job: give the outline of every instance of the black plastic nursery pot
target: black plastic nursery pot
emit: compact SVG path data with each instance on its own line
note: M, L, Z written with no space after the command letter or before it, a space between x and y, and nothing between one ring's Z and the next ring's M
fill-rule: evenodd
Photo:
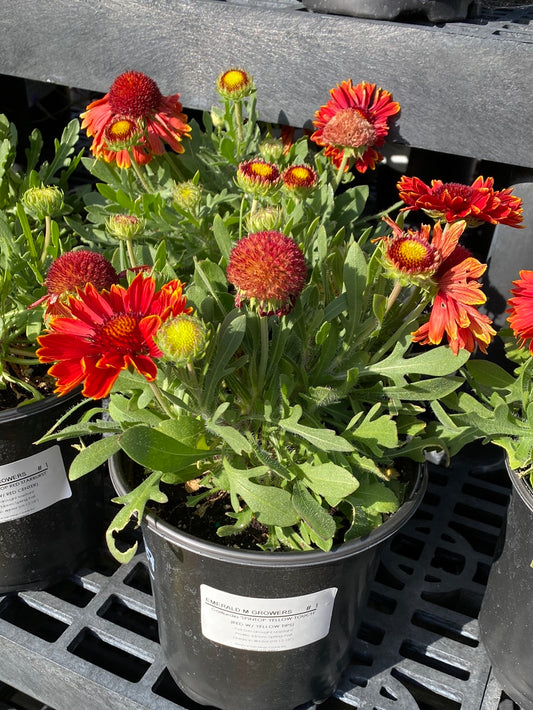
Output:
M24 590L40 590L55 583L79 568L101 541L103 500L101 476L91 474L73 482L68 482L67 471L76 453L70 441L33 445L44 433L79 400L81 394L77 393L62 397L52 396L40 401L0 412L0 594Z
M405 524L418 508L427 486L427 469L421 465L413 489L401 508L380 527L367 536L341 545L329 552L269 552L241 550L210 543L181 532L155 515L146 514L141 522L153 591L161 644L169 672L183 692L198 703L226 710L289 710L310 702L319 703L331 696L349 662L352 639L361 620L360 611L366 598L367 582L373 578L383 544ZM114 455L109 463L111 479L120 496L129 491L123 458Z
M491 569L479 616L480 635L492 665L495 676L507 694L524 709L533 707L533 537L531 533L533 522L533 491L527 481L507 468L513 487L505 525L499 540L495 560Z
M373 19L394 20L411 16L419 16L427 18L431 23L442 22L447 22L464 19L468 16L469 10L473 4L473 0L383 0L383 2L376 2L376 0L302 0L303 4L310 9L317 12L336 14Z

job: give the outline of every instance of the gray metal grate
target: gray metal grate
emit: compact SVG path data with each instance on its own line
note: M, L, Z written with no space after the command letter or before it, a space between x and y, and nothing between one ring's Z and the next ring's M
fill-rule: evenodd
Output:
M516 710L491 675L490 665L478 637L477 617L498 534L507 508L509 488L502 461L485 446L459 457L449 469L432 465L428 492L415 518L388 544L370 591L355 642L352 661L334 697L319 707L324 710L496 710ZM92 567L42 592L26 592L0 597L0 682L0 710L69 710L77 704L85 710L200 710L200 706L185 697L168 674L158 641L157 626L144 554L140 552L130 564L118 568L103 549ZM26 696L39 699L38 706Z

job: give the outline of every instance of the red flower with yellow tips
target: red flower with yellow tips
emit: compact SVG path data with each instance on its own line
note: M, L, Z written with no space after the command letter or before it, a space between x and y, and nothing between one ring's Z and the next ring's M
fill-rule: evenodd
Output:
M464 221L447 226L443 231L437 223L435 227L436 236L432 243L443 255L443 261L431 278L435 282L437 291L433 301L429 320L411 334L413 341L425 345L430 344L439 345L446 334L449 346L456 355L461 348L473 352L477 345L484 353L495 334L489 317L479 312L478 307L486 302L486 297L482 290L480 279L487 267L472 256L469 251L457 243L456 239L461 235L466 226Z
M512 296L508 302L508 320L515 335L519 340L522 346L529 339L529 351L533 356L533 271L529 270L521 270L519 273L519 279L513 281L511 292Z
M53 363L48 373L57 379L56 393L65 394L83 383L83 396L100 399L108 395L121 371L131 368L150 381L155 381L157 374L157 364L153 361L163 355L153 339L159 328L170 317L192 312L192 308L186 306L186 299L183 295L183 284L178 280L170 281L157 292L155 281L152 277L146 277L141 273L136 276L128 288L115 284L100 294L92 284L88 284L68 301L69 317L55 317L50 322L47 333L37 338L40 346L37 355L41 363Z
M163 96L154 80L139 71L129 71L117 76L106 96L89 104L85 112L81 114L82 126L93 139L91 150L95 158L102 158L108 162L116 162L119 167L130 167L132 158L137 164L145 164L155 156L165 153L165 142L174 152L183 153L182 138L190 133L191 129L187 122L187 117L182 111L182 105L179 101L179 94Z
M466 219L467 226L478 226L483 223L504 224L513 227L522 226L523 212L521 199L513 195L511 188L498 191L493 189L494 179L479 177L470 185L455 183L444 183L439 180L432 180L430 187L417 177L402 176L397 185L400 198L407 204L402 210L423 210L433 218L450 222Z
M388 134L392 117L399 113L400 105L392 100L392 94L371 83L363 82L354 86L351 79L340 83L330 91L331 99L315 113L313 124L317 129L311 136L311 140L326 148L324 152L337 167L341 166L345 155L354 160L356 169L363 174L368 168L374 169L377 162L382 161L382 156L376 149L383 145Z

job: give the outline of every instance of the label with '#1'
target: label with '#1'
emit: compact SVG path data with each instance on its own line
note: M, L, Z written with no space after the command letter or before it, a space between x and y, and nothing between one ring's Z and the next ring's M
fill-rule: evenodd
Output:
M274 599L246 597L225 592L206 585L201 584L201 625L203 636L217 643L239 649L254 651L283 651L302 647L326 637L329 631L337 588L330 588L300 596Z
M11 521L47 508L60 500L69 498L72 494L61 453L60 447L56 445L51 448L15 462L0 466L0 523Z

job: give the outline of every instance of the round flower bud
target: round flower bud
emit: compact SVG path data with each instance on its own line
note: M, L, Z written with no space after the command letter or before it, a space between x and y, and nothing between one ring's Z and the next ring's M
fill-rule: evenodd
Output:
M250 95L256 89L252 77L245 70L238 68L231 68L218 76L216 84L218 93L223 99L238 100Z
M239 187L248 194L254 197L264 197L274 192L280 181L280 173L277 166L262 159L258 158L245 161L239 164L236 177L236 181Z
M105 224L107 231L113 236L119 239L126 240L131 240L143 233L145 225L143 220L133 215L117 214L111 216L106 220Z
M281 208L273 206L268 206L257 209L246 216L246 227L249 233L255 232L276 230L281 226L282 216L282 212Z
M258 145L260 154L265 161L274 162L278 161L283 154L284 148L282 141L280 139L272 137L267 137Z
M206 326L200 319L194 316L183 313L174 318L164 322L157 332L155 339L157 345L165 357L171 360L178 365L185 365L199 359L204 354L208 340L208 335Z
M196 184L191 180L177 183L173 190L172 194L173 204L178 208L187 212L193 212L200 206L202 195L202 190L201 186Z
M288 166L281 175L284 191L301 199L310 196L317 184L318 178L316 171L310 166L306 164Z
M44 186L40 187L29 188L23 195L21 199L24 208L38 220L43 220L46 216L53 217L58 216L61 212L63 205L63 191L59 188L55 186Z

